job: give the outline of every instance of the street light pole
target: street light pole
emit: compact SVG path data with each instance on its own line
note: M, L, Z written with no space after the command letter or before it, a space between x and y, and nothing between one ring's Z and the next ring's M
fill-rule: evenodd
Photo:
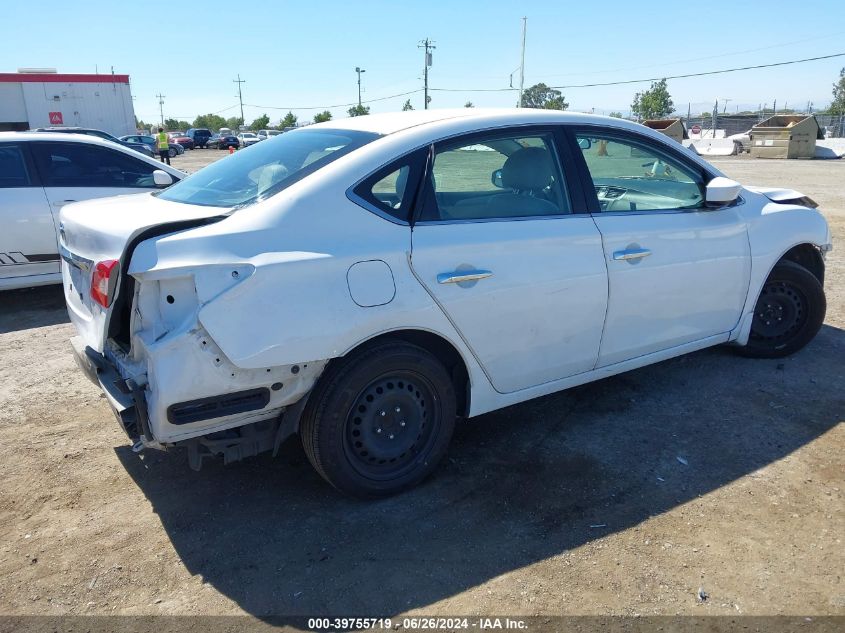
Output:
M357 79L358 87L358 106L359 110L362 106L361 95L361 74L367 71L366 70L356 66L355 70L358 76L358 81Z

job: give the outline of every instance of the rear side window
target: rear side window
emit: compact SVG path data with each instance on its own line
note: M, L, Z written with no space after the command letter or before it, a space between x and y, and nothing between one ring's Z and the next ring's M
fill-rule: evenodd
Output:
M410 222L410 210L424 164L427 149L406 156L383 168L371 175L354 188L354 196L358 198L357 202L381 215L385 215L403 222Z
M313 130L303 129L291 132L269 142L255 144L246 151L236 153L212 164L158 194L163 199L190 204L219 207L242 207L274 195L295 182L327 165L342 156L378 138L377 134L346 130ZM233 138L226 134L221 139Z
M563 215L571 212L551 134L503 136L498 134L489 138L475 137L470 141L436 147L432 171L433 196L429 195L423 208L422 219L445 221L486 220Z
M10 144L2 144L0 147L0 188L7 188L26 187L32 185L21 146Z
M82 187L151 188L155 187L152 174L158 167L108 148L80 143L67 143L33 142L31 146L40 175L45 187Z

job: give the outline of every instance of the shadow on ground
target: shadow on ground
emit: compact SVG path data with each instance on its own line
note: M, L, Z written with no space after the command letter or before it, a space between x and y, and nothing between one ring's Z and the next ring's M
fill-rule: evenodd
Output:
M791 453L835 426L845 411L840 360L845 349L845 332L827 326L807 349L789 360L765 361L742 360L723 347L701 352L476 418L460 426L447 459L431 480L407 494L379 502L359 502L339 496L314 473L295 440L288 442L277 460L264 456L228 468L214 462L195 474L180 453L134 455L128 447L116 449L119 458L150 501L189 572L199 575L246 611L259 616L317 614L393 615L447 598L501 574L565 552L598 537L630 527L731 482Z
M54 325L69 322L62 286L58 284L24 289L0 292L0 334L32 328Z

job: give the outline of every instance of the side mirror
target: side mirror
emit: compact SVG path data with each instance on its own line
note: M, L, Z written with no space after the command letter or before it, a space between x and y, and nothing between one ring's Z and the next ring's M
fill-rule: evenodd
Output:
M716 177L707 184L705 192L705 200L708 205L713 206L722 206L734 202L739 196L742 186L736 181L723 177Z
M504 188L502 177L502 169L497 169L492 172L491 177L491 181L494 186L498 188Z
M169 186L173 183L173 179L171 175L164 171L159 169L153 170L153 179L155 186L163 188Z
M578 145L582 150L586 150L590 149L592 145L592 142L589 138L579 137L577 141Z

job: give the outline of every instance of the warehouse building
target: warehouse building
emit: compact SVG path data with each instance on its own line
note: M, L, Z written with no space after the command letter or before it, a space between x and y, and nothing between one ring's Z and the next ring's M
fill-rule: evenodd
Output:
M0 73L0 131L18 131L51 126L76 126L100 129L117 136L136 133L133 105L128 75L110 74L60 74L54 69L20 69L15 73Z

